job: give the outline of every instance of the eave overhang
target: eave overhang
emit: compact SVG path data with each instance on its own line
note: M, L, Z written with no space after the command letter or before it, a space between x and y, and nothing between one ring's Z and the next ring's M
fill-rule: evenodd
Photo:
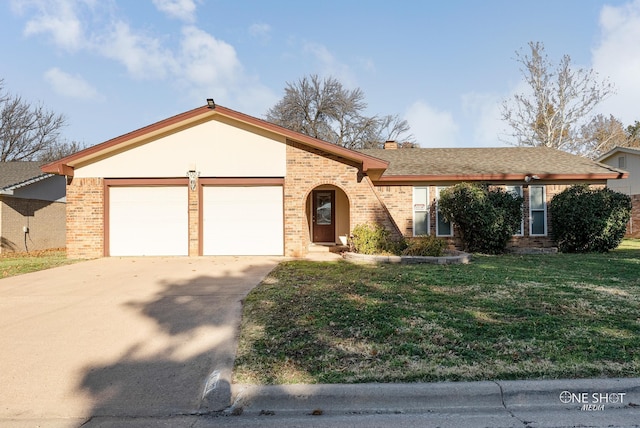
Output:
M525 182L525 177L530 176L537 176L535 180L529 182L528 184L533 184L537 181L604 181L610 179L621 179L628 178L628 173L621 171L619 172L599 173L577 174L547 174L538 173L524 174L520 173L516 174L509 173L501 174L477 174L473 175L463 174L443 174L421 175L399 175L383 176L379 179L375 180L375 184L396 184L416 182L439 182L478 181L489 182L512 181L520 181Z

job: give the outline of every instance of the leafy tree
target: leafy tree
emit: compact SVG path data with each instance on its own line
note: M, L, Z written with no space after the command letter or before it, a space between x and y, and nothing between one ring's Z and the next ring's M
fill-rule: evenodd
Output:
M0 162L15 161L29 161L34 160L47 161L70 154L83 147L77 142L67 142L60 140L60 130L66 123L64 116L48 111L41 105L32 105L19 96L10 94L4 90L4 80L0 78Z
M596 73L592 69L573 68L570 55L564 55L555 68L545 53L543 44L539 42L529 42L530 54L524 54L520 51L516 53L516 60L520 63L523 76L531 92L515 94L511 100L504 100L502 107L502 117L512 130L510 143L522 146L547 146L574 153L588 153L582 133L582 127L592 121L591 113L596 106L613 92L613 85L606 81L598 82Z
M582 146L576 148L577 153L594 159L607 152L615 147L636 147L640 146L640 139L629 132L629 127L625 129L622 123L611 114L608 118L598 113L591 122L583 126L581 131L584 143Z
M640 121L636 120L633 125L629 125L627 128L627 131L631 139L637 141L635 142L640 142Z
M403 147L413 146L413 136L408 134L410 128L406 120L402 120L397 116L367 116L362 113L367 107L364 94L360 88L348 90L336 79L332 77L321 79L317 74L302 78L295 83L287 83L284 98L266 112L266 119L283 127L351 149L380 148L385 141L401 139L412 144Z
M561 252L605 252L615 248L619 245L624 236L631 212L631 198L627 195L612 190L608 188L592 189L587 184L573 186L554 196L549 205L549 210L551 221L552 236Z
M517 231L522 221L522 208L523 198L505 192L501 189L491 189L487 186L462 182L444 190L440 195L438 206L440 210L446 218L454 223L459 231L466 251L494 254L505 252L507 243Z

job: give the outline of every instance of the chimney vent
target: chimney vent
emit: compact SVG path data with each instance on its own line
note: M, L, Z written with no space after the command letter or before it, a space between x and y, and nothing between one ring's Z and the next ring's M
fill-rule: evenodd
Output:
M384 149L387 150L394 150L398 149L398 144L396 141L392 140L389 140L384 143Z

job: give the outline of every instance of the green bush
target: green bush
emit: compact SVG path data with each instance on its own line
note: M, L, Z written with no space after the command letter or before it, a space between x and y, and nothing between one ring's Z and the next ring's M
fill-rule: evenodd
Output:
M461 183L446 189L442 192L438 203L439 209L446 219L455 223L466 251L496 254L504 252L508 241L519 228L522 220L522 209L523 197L515 196L500 189L490 189L485 185Z
M430 235L428 236L422 236L410 238L406 240L407 247L401 252L402 255L413 256L423 256L438 257L442 255L448 244L446 240Z
M631 200L629 196L611 190L607 188L597 189L592 189L587 185L574 185L553 197L548 208L551 220L552 237L561 252L604 252L616 248L620 243L624 236L631 212Z
M350 250L357 253L366 254L399 254L406 246L403 240L396 240L392 239L388 230L377 224L361 224L354 227L350 241Z

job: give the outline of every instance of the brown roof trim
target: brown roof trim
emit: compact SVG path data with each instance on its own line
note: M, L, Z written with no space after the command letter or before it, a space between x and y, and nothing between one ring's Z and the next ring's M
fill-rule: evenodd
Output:
M124 146L132 142L138 141L171 128L177 127L184 124L218 114L277 134L298 142L356 162L362 163L364 171L371 170L383 170L388 167L389 162L318 139L296 132L255 117L251 116L217 105L214 109L204 106L185 112L88 148L66 157L42 166L42 172L72 176L74 164Z
M396 183L404 182L443 181L498 181L502 180L517 181L524 181L525 175L537 175L540 180L596 180L619 179L628 178L628 172L610 172L612 173L590 174L496 174L464 175L460 174L454 175L406 175L384 176L374 182L376 184Z

